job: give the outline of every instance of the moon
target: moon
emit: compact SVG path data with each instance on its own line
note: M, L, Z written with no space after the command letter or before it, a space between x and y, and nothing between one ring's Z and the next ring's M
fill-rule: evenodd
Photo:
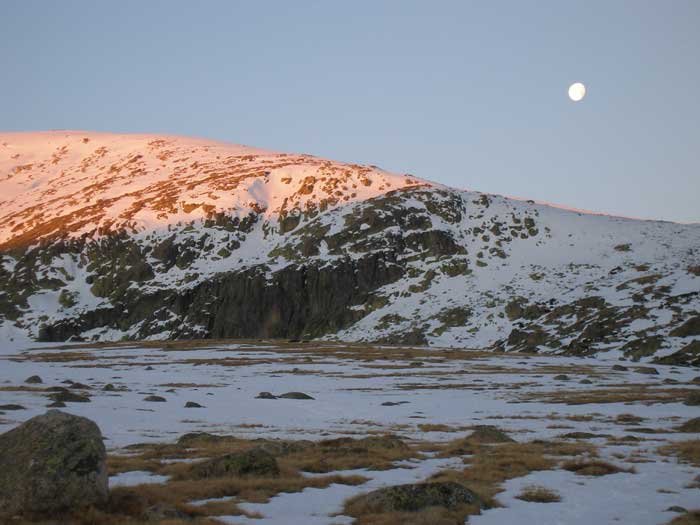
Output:
M568 91L568 95L571 100L575 102L581 101L584 97L586 93L586 89L585 85L579 82L576 82L569 87Z

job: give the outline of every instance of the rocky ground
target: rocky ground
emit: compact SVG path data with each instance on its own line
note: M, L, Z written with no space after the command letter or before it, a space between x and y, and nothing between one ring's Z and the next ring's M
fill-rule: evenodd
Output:
M693 509L700 507L700 369L667 365L642 365L614 360L417 347L370 346L361 344L191 341L13 347L0 348L0 432L8 431L51 407L95 421L105 437L110 491L110 505L89 512L90 523L370 524L447 524L570 523L698 523Z

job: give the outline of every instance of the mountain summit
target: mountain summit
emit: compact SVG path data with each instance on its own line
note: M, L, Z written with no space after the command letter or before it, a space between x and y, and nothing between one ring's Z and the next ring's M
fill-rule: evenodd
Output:
M597 354L681 364L700 364L700 226L602 216L453 188L365 166L183 137L57 131L0 134L0 336L48 341L195 338L314 338L552 352L580 355Z

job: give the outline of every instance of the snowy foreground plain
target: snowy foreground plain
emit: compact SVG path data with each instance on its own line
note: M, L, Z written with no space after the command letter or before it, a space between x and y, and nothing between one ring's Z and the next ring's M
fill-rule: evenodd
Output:
M322 488L307 487L298 492L282 492L262 502L233 497L194 501L195 506L223 509L216 519L231 524L351 524L354 519L342 514L345 499L384 486L421 481L442 470L468 468L473 458L468 454L440 454L443 444L469 435L475 425L496 425L519 443L541 440L589 445L600 458L630 471L596 477L580 475L560 467L569 457L556 456L556 466L505 481L495 498L502 506L469 517L468 523L476 525L629 523L638 525L667 523L677 516L669 507L699 508L700 504L699 465L684 461L668 444L700 438L698 434L676 431L687 420L700 416L700 407L681 403L690 392L700 389L698 369L657 365L658 374L643 373L635 364L607 360L403 347L374 347L328 343L232 342L132 343L73 346L0 347L0 405L18 404L25 409L0 412L0 433L46 410L50 386L67 386L69 380L83 385L71 391L88 396L91 402L69 403L63 410L96 420L103 432L113 465L134 453L134 443L174 443L186 432L205 432L250 440L258 438L318 441L329 438L392 434L422 451L411 459L401 459L385 470L356 469L330 473L345 476L361 475L368 480L356 485L332 483ZM111 487L149 483L168 484L167 466L194 461L183 457L161 457L110 477ZM549 503L528 502L515 498L530 484L557 491L562 501ZM313 400L255 398L262 391L279 394L296 390L312 396ZM44 384L25 385L25 378L39 374ZM581 431L599 436L580 439L563 435ZM163 396L165 402L146 402L145 396ZM235 503L236 512L226 515L226 503ZM185 402L196 402L205 408L185 408ZM327 475L303 472L303 479ZM612 370L615 364L623 364L628 370Z

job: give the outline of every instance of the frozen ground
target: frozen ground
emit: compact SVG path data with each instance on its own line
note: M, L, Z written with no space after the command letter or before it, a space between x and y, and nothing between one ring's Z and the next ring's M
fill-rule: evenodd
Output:
M626 362L627 370L612 370L617 361L417 348L380 348L357 345L264 342L256 343L155 343L68 347L0 347L0 405L19 404L23 410L0 410L1 433L44 411L50 402L46 388L75 382L87 387L71 389L90 398L90 403L71 403L63 410L94 419L102 430L111 454L127 454L126 445L148 442L173 442L184 433L198 431L252 438L319 439L338 436L393 433L413 442L443 442L468 435L473 425L496 425L520 442L558 438L569 432L590 432L601 436L588 439L604 458L638 471L597 478L577 475L563 470L541 471L507 481L497 499L503 506L470 518L469 523L484 525L518 523L558 524L621 523L650 524L668 523L675 515L668 507L700 508L700 489L690 487L700 468L660 454L657 449L668 442L698 439L698 434L676 432L678 425L700 415L700 407L682 404L687 394L698 387L699 369L657 366L658 374L649 374ZM224 523L295 524L352 524L352 518L332 515L339 513L346 498L381 486L422 481L434 472L463 463L460 459L425 456L385 471L342 471L342 475L362 474L370 480L360 486L338 485L282 494L265 503L238 502L241 509L259 514L262 518L222 517ZM515 499L524 486L539 484L559 491L561 503L531 503ZM112 486L167 481L148 472L134 471L111 477ZM263 390L277 394L298 390L312 396L313 400L255 399ZM39 374L43 384L25 384L26 378ZM163 396L164 402L145 402L148 395ZM184 408L187 401L199 403L204 408ZM639 440L615 441L630 434Z

